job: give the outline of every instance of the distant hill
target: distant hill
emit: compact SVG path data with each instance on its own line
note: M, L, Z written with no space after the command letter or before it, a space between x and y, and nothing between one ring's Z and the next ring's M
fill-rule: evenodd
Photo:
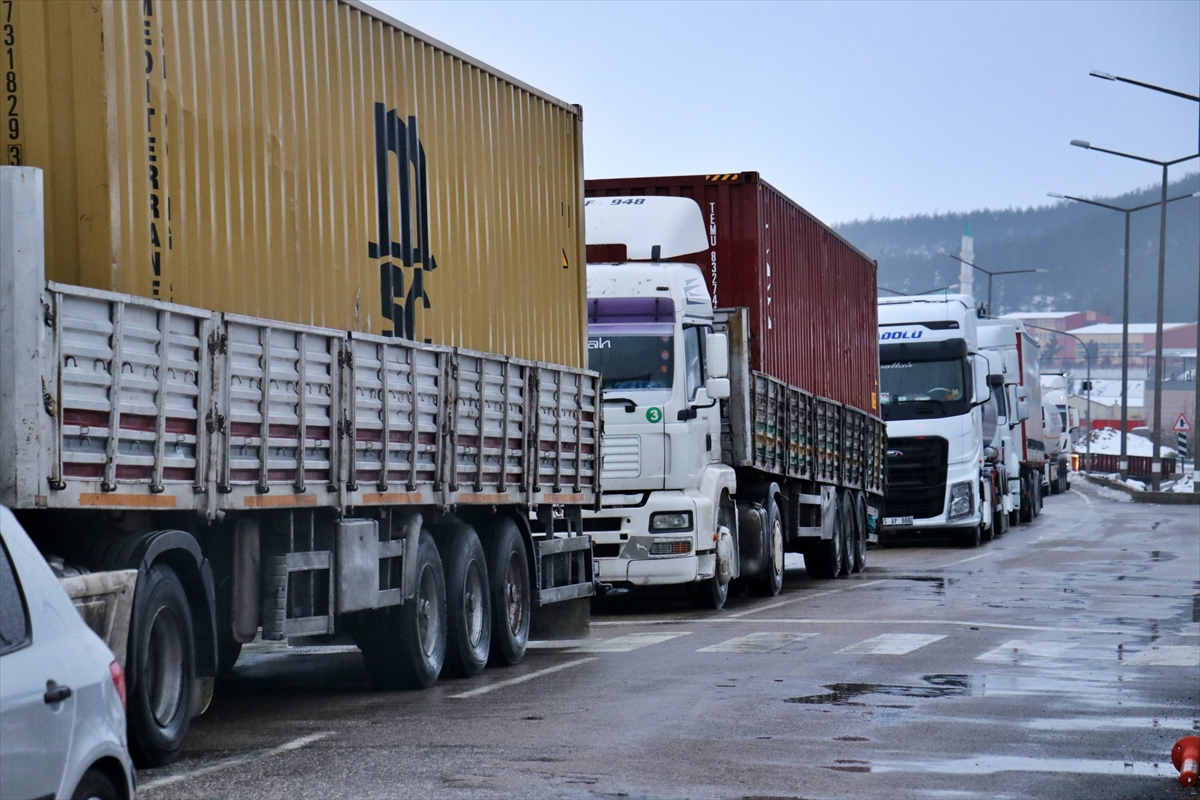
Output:
M1044 267L1049 273L994 278L994 314L1025 310L1047 311L1096 310L1120 320L1124 216L1117 212L1068 201L1056 201L1049 205L1023 209L985 210L964 213L858 220L834 226L839 233L879 262L879 285L909 294L958 283L959 263L938 253L949 252L958 256L965 222L969 219L975 236L975 264L993 271ZM1197 283L1200 278L1200 197L1171 202L1168 211L1165 321L1186 322L1197 319ZM1131 226L1131 320L1151 323L1155 317L1159 227L1158 208L1134 213ZM1124 208L1158 201L1160 188L1149 187L1116 197L1089 198ZM1200 190L1200 173L1192 173L1169 186L1169 198ZM986 299L987 277L976 271L975 296Z

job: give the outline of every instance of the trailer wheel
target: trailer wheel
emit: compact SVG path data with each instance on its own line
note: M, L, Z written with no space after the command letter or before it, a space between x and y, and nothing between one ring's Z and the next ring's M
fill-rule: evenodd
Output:
M840 513L835 513L833 521L833 534L830 539L823 539L816 542L807 549L804 554L806 570L812 577L820 579L831 579L837 577L840 571L843 559L842 550L844 542L843 526Z
M367 630L363 631L360 644L369 676L376 687L383 689L425 689L435 684L443 666L446 650L446 592L442 563L432 535L426 530L421 530L417 551L415 596L401 605L379 610L370 615Z
M527 649L531 612L531 589L528 557L520 531L514 521L503 517L492 529L487 548L487 569L490 580L492 619L492 630L489 663L495 666L511 666L520 663Z
M860 572L864 570L866 565L867 539L868 534L867 527L867 519L865 499L861 493L856 493L853 497L852 501L854 512L855 529L854 533L855 551L853 572Z
M855 570L856 560L856 533L853 513L848 492L840 492L837 500L842 541L842 554L841 563L837 577L847 577Z
M1021 478L1021 491L1019 517L1019 523L1031 523L1034 517L1033 506L1034 504L1032 482L1027 475Z
M135 762L144 767L162 766L177 759L190 727L196 671L194 633L190 609L182 582L169 564L157 563L148 570L136 593L128 646L129 684L128 714L129 746Z
M756 595L769 597L778 595L782 587L784 564L784 542L782 518L777 504L773 496L767 498L765 505L765 526L766 538L762 572L749 582L750 589Z
M1039 474L1033 482L1032 490L1032 517L1036 518L1040 515L1043 503L1042 496L1042 482Z
M487 664L492 634L491 594L484 550L474 529L467 525L456 525L439 539L445 570L447 614L447 640L445 662L445 670L449 674L461 677L471 677L480 673Z

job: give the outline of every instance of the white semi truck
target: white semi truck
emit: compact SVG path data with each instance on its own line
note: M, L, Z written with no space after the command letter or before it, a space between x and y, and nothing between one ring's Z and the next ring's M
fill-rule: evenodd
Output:
M1067 402L1067 376L1062 373L1042 373L1040 377L1047 462L1047 474L1046 487L1053 495L1069 490L1070 453L1072 449L1072 431L1079 428L1079 410L1069 408Z
M979 320L978 329L981 351L989 361L992 374L1002 376L1003 398L997 390L997 399L1002 401L1005 422L999 433L1008 482L1008 497L1006 505L1012 525L1031 521L1040 514L1044 487L1048 473L1037 345L1020 320Z
M584 513L584 530L592 537L596 579L603 589L678 585L690 587L695 604L719 609L727 598L730 580L741 578L756 592L773 596L782 585L785 550L804 552L810 574L830 578L862 569L871 514L882 487L883 424L865 413L803 391L752 368L749 317L746 308L714 310L706 277L695 263L668 260L693 255L709 247L709 235L696 201L679 197L588 199L587 232L589 246L619 247L623 258L588 265L589 367L602 375L604 416L602 508Z
M976 311L972 297L965 295L930 295L879 299L880 402L888 432L887 487L882 529L884 538L912 531L948 533L963 543L974 547L997 532L994 478L986 464L983 407L991 398L989 363L979 349Z

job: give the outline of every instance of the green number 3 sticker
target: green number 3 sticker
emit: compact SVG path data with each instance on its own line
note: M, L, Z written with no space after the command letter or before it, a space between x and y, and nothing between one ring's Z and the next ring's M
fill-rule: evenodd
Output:
M661 421L663 416L662 409L655 407L649 407L646 412L646 417L649 422L653 423L657 423Z

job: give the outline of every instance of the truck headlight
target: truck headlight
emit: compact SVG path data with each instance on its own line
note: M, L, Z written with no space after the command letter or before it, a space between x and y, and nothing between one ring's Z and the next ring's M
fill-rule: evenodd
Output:
M973 483L968 481L953 484L950 491L949 516L951 520L970 516L973 512Z
M682 511L680 512L658 512L651 515L649 528L652 532L673 531L687 531L693 528L691 511Z

